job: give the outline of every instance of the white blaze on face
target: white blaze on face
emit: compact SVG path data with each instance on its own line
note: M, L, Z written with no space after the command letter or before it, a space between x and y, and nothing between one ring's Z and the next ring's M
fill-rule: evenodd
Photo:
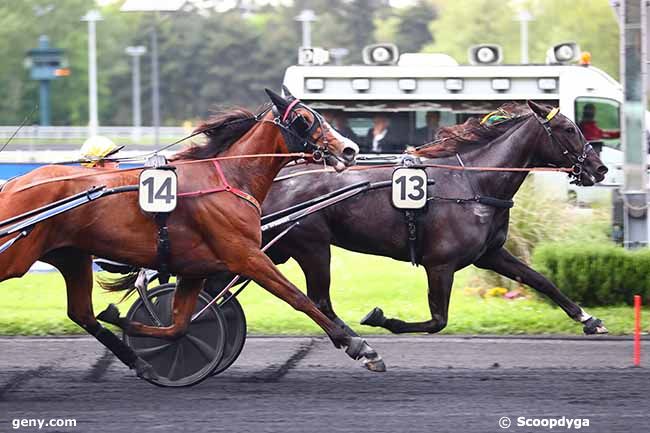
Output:
M328 130L334 138L343 144L343 148L350 148L354 149L356 154L360 153L359 152L359 148L357 144L353 141L342 135L327 122L326 123Z

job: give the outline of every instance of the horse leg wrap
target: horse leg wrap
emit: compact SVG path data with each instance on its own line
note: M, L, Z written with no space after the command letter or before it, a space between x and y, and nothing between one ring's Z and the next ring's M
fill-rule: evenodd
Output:
M88 328L88 331L100 342L115 354L115 356L130 368L133 369L136 365L138 357L134 351L121 340L112 332L101 325L102 324L97 323L95 328L92 329Z

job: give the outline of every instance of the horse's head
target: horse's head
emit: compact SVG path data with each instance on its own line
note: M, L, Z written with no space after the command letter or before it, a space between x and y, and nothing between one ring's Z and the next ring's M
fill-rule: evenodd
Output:
M359 148L356 143L337 132L319 113L291 95L287 87L282 87L286 97L281 96L268 89L265 90L273 104L273 113L275 117L275 123L280 127L289 152L312 151L315 162L323 159L338 171L342 171L349 166L354 164Z
M544 164L574 169L569 175L574 178L573 183L585 186L590 186L603 180L608 170L592 147L586 140L577 125L567 117L560 113L558 108L554 108L529 101L528 105L547 133L548 140L538 147L538 157Z

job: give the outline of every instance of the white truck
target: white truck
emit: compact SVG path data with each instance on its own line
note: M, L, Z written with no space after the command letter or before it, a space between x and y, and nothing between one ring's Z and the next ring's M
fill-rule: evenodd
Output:
M398 54L395 46L388 44L378 44L364 49L364 65L344 66L327 64L326 51L315 48L302 48L299 57L303 64L289 67L284 75L284 83L294 95L325 113L339 130L357 140L365 153L401 153L407 145L418 145L431 139L436 127L464 122L467 117L486 113L509 101L523 102L533 100L561 107L561 112L581 126L585 135L601 153L601 157L610 170L600 189L587 189L569 185L565 174L552 174L535 177L553 194L574 195L579 202L589 202L609 194L608 190L622 183L622 153L620 149L620 107L623 97L621 85L605 72L589 64L588 54L581 53L575 43L566 43L550 48L548 64L500 65L500 47L490 45L478 46L470 48L470 65L460 65L453 59L443 54ZM380 140L386 142L389 137L391 142L379 147ZM387 131L377 140L383 126ZM579 58L582 64L575 64Z

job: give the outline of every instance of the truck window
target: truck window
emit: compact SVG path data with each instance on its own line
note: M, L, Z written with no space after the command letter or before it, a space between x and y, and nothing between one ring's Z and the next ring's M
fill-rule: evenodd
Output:
M616 101L610 99L591 97L578 97L575 103L576 123L581 130L586 140L590 142L600 142L605 146L615 149L620 149L620 104Z
M337 101L307 101L310 105L318 110L338 132L359 144L361 154L401 154L410 146L419 146L435 140L439 128L465 122L470 117L479 117L497 108L507 101L484 101L480 100L462 101L362 101L341 100Z

